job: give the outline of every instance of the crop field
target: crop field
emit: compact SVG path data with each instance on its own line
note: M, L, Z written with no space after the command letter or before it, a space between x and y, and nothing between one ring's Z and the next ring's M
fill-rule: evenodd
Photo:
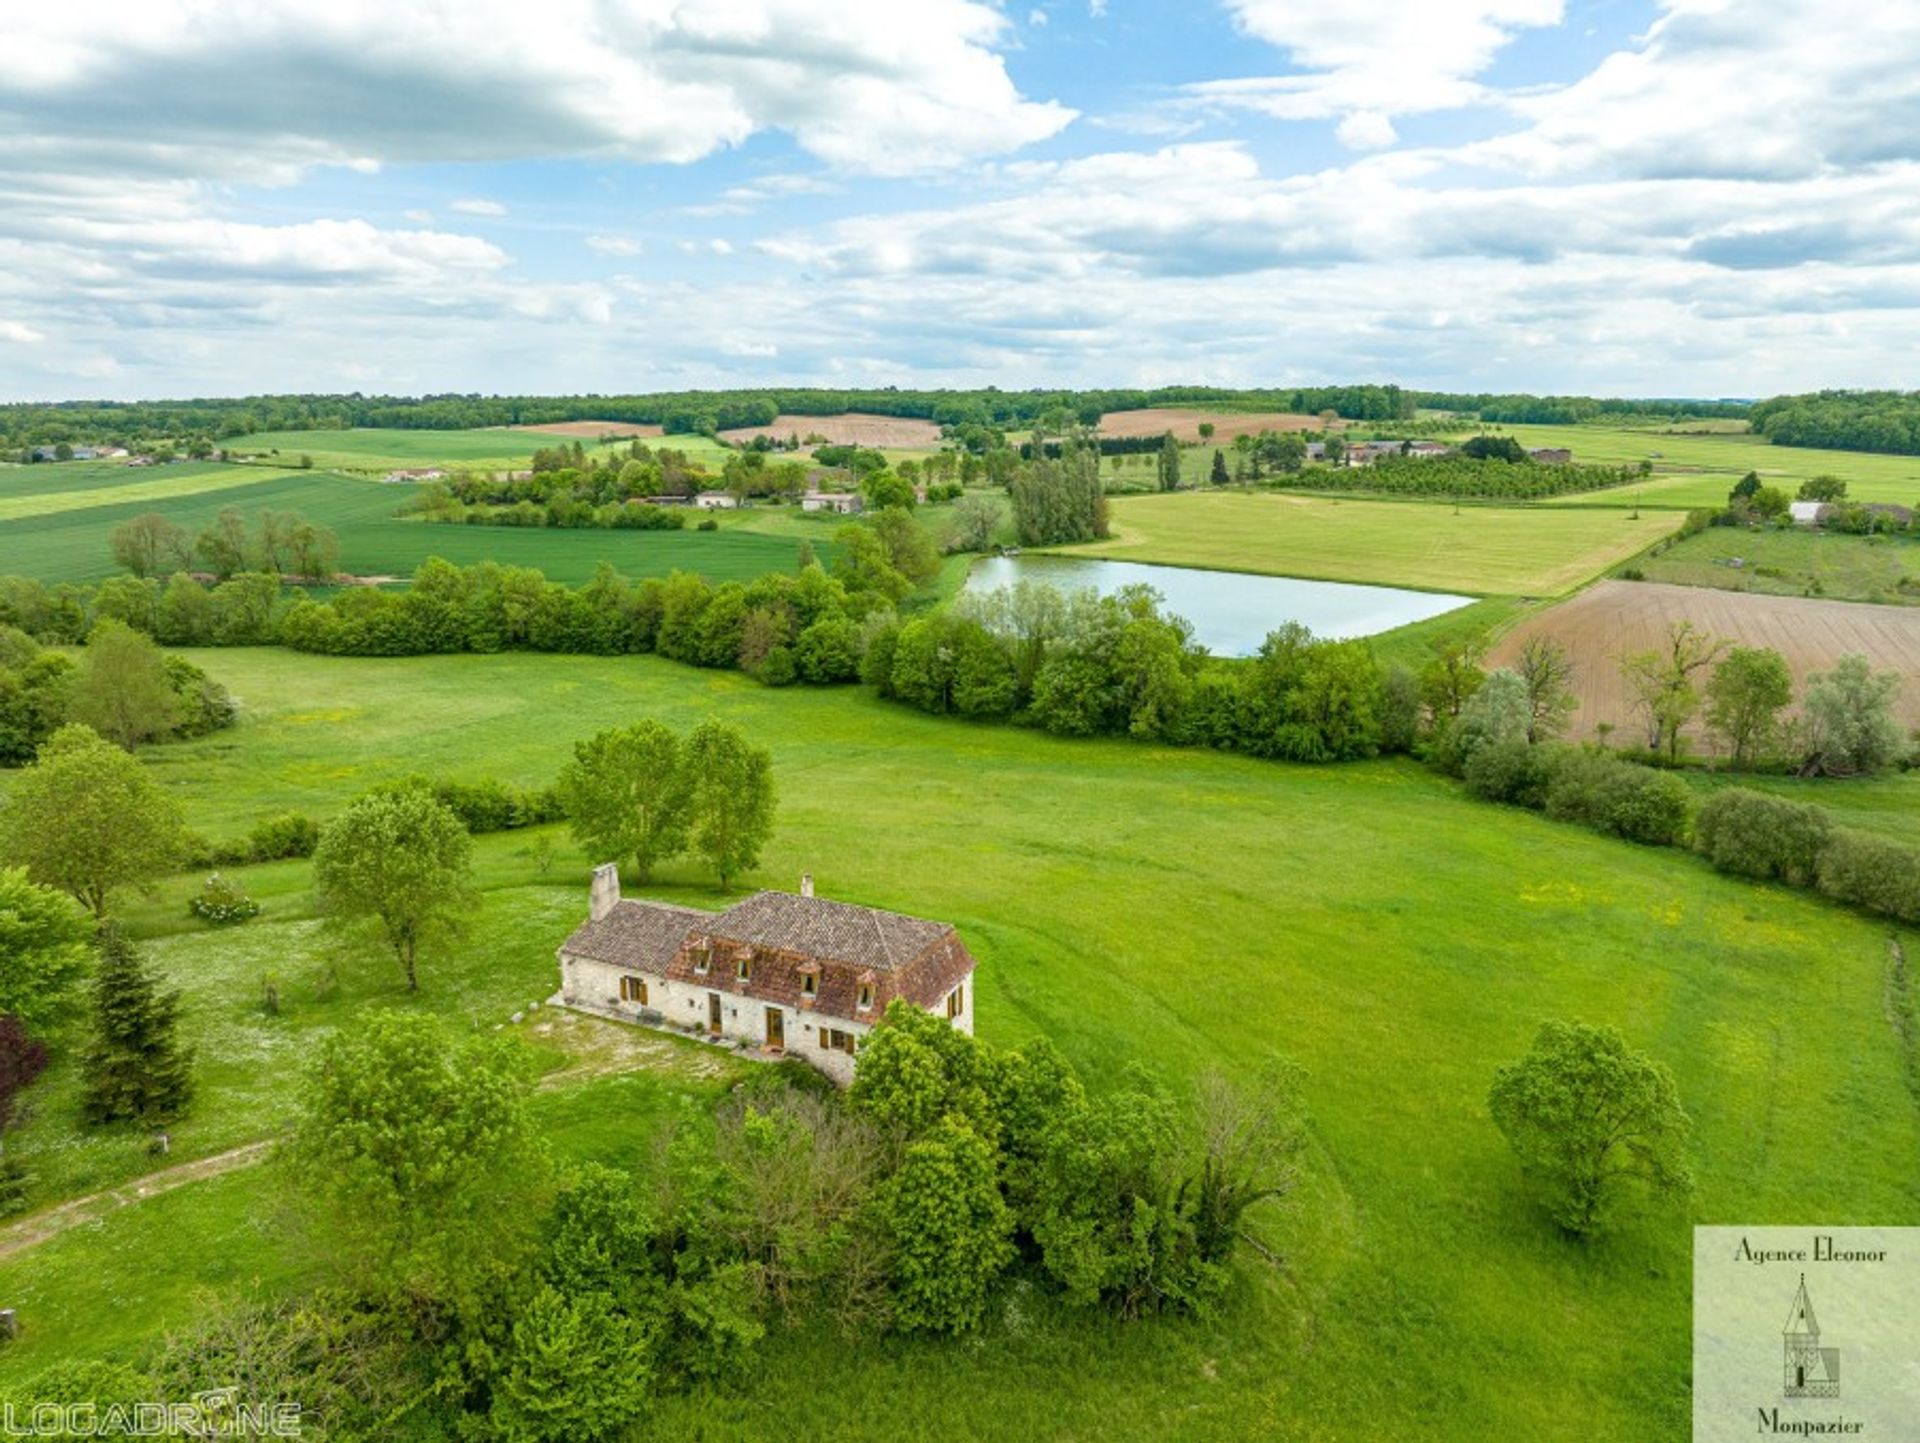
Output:
M1166 407L1104 413L1097 429L1101 435L1120 437L1158 436L1170 430L1181 443L1200 444L1199 424L1211 423L1215 429L1209 444L1227 445L1239 435L1257 435L1264 431L1280 432L1318 429L1322 423L1317 416L1277 412L1253 413L1211 411L1206 409Z
M225 443L232 451L274 453L292 465L302 453L312 457L315 467L346 471L380 473L401 469L420 469L435 466L489 470L525 469L536 450L552 446L566 438L519 427L453 430L360 429L260 433L239 437ZM725 450L700 436L676 436L666 443L715 468L724 461Z
M776 1331L743 1381L658 1402L657 1425L722 1441L784 1436L793 1377L835 1372L834 1433L850 1439L1030 1436L1226 1440L1277 1436L1641 1440L1685 1435L1692 1221L1920 1223L1912 1170L1920 1128L1902 1043L1882 1011L1887 929L1807 896L1723 878L1683 853L1649 850L1469 799L1453 784L1405 761L1318 768L941 721L850 690L776 689L651 658L502 656L363 661L262 650L195 653L244 703L238 731L142 753L202 831L224 836L289 805L326 815L357 789L406 771L546 782L576 736L619 721L727 718L772 748L783 803L774 843L746 886L787 885L811 869L823 894L953 920L979 958L979 1031L997 1043L1049 1036L1096 1084L1137 1062L1180 1087L1208 1068L1246 1079L1277 1052L1302 1064L1313 1133L1296 1193L1259 1226L1277 1261L1247 1261L1222 1315L1206 1320L1052 1325L1047 1300L1016 1291L964 1347L900 1339L865 1343L855 1372L836 1332ZM4 1369L112 1353L223 1298L301 1287L321 1275L326 1242L280 1225L271 1168L237 1165L0 1257L0 1289L27 1323ZM185 1001L189 1028L223 1053L201 1107L174 1133L177 1159L204 1158L270 1132L286 1113L285 1081L319 1031L402 996L390 959L328 948L313 925L304 863L245 871L267 913L217 940L186 928L182 877L133 912ZM1529 1201L1484 1105L1491 1074L1549 1016L1611 1023L1672 1068L1697 1129L1695 1200L1592 1246L1568 1242ZM426 966L418 1006L486 1024L550 985L551 949L583 910L587 858L565 840L551 875L536 869L525 833L481 839L482 925L464 951ZM683 1042L619 1075L592 1075L562 1037L532 1035L550 1079L537 1104L560 1156L643 1157L662 1117L713 1093L704 1050ZM68 1107L48 1104L17 1134L64 1192L122 1179L143 1165L137 1137L78 1144ZM669 863L653 893L702 905L717 899L691 868ZM256 1006L267 968L289 1001L278 1019ZM329 961L342 980L324 999L312 983ZM38 1222L0 1228L0 1254Z
M1119 497L1111 503L1112 539L1074 547L1073 554L1485 595L1546 596L1561 594L1661 538L1676 526L1679 518L1659 513L1632 518L1610 510L1578 511L1342 499L1233 491Z
M1763 596L1689 586L1608 580L1553 608L1534 615L1507 633L1489 657L1489 665L1510 665L1529 636L1547 635L1568 648L1576 670L1572 686L1580 702L1573 721L1576 735L1592 736L1600 723L1610 723L1629 736L1636 725L1619 671L1619 657L1658 645L1672 622L1686 619L1712 635L1743 646L1774 648L1785 657L1799 691L1809 674L1826 670L1843 654L1864 653L1877 669L1897 671L1904 679L1895 712L1907 726L1920 725L1920 609L1797 597ZM1704 737L1694 739L1697 750L1711 751Z
M1811 596L1885 604L1920 604L1920 543L1904 537L1862 536L1804 528L1760 529L1712 527L1638 563L1649 580L1781 596Z
M530 434L580 439L597 439L607 436L622 438L658 438L664 435L664 428L656 424L593 420L572 421L530 424L504 428L512 431Z
M251 521L263 509L291 511L334 529L341 540L341 568L355 575L405 577L431 555L466 565L485 560L539 568L552 579L574 584L588 580L603 560L631 576L663 575L674 569L697 571L715 581L742 580L794 566L799 534L806 534L823 562L831 559L831 526L794 523L784 535L753 531L757 511L730 518L716 532L666 531L568 530L439 524L397 516L410 488L320 471L279 472L255 467L215 467L215 476L186 476L187 492L122 502L119 491L98 499L113 502L0 520L0 574L25 574L50 583L97 581L116 572L110 541L113 528L128 518L152 510L193 531L206 526L224 506L236 507ZM774 517L769 507L767 524L776 531L788 518ZM196 483L214 479L233 484L212 490Z
M1655 470L1650 479L1603 492L1563 498L1549 504L1568 506L1610 505L1688 508L1724 505L1731 486L1749 470L1757 471L1764 482L1792 492L1807 478L1831 474L1848 480L1850 499L1912 505L1920 501L1920 457L1770 445L1748 434L1680 434L1585 425L1571 426L1487 426L1490 431L1509 433L1529 448L1560 447L1571 449L1577 463L1633 464L1650 459Z
M791 437L824 436L829 444L852 445L887 450L931 450L940 445L940 427L930 420L859 413L846 413L838 415L781 414L765 426L733 428L716 433L723 439L742 443L762 434L783 441Z
M149 505L166 500L250 487L292 473L277 469L209 463L190 463L147 468L119 468L118 474L89 476L90 484L74 485L70 478L49 476L49 486L32 489L8 488L0 491L0 523L32 517L88 510L104 506ZM62 470L57 465L26 468L28 474Z

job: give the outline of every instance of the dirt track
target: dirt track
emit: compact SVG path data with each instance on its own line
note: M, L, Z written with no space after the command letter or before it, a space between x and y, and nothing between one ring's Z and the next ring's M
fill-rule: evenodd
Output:
M1489 666L1511 665L1529 636L1548 635L1569 648L1576 670L1573 687L1580 701L1573 728L1575 736L1591 737L1598 722L1612 722L1623 737L1632 735L1636 726L1621 679L1619 657L1659 645L1670 621L1685 619L1713 635L1742 646L1775 648L1786 659L1799 694L1810 674L1828 670L1839 657L1853 652L1867 655L1876 669L1896 671L1904 678L1895 709L1904 726L1920 726L1920 608L1881 606L1809 598L1779 597L1684 586L1609 580L1601 582L1562 604L1529 619L1504 637L1489 658Z

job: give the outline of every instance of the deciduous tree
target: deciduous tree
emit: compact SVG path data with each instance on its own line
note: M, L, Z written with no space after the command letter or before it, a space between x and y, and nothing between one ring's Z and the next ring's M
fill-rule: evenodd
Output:
M185 840L178 805L148 774L138 761L85 726L69 723L42 745L36 763L19 774L0 820L0 856L25 867L34 881L68 892L100 917L114 891L168 870Z
M632 859L639 882L649 881L654 866L686 848L688 821L688 779L683 770L680 741L668 727L649 719L624 728L607 729L575 744L573 761L563 770L558 783L559 797L574 837L600 858Z
M417 964L421 950L460 933L473 903L470 879L471 839L456 814L421 787L409 785L365 794L348 805L323 831L312 861L316 885L325 908L340 916L374 923L400 962L409 991L418 991Z
M44 1027L63 1011L86 968L90 927L85 914L70 899L54 889L33 883L24 868L0 868L0 1016L14 1016L33 1029Z
M713 866L724 889L740 874L757 864L761 849L771 835L777 802L770 752L750 745L737 727L710 720L696 727L687 739L684 754L688 793L688 816L693 848Z
M1498 1069L1488 1097L1492 1117L1517 1154L1523 1171L1539 1188L1555 1221L1574 1234L1587 1237L1604 1229L1637 1197L1652 1200L1682 1196L1692 1188L1686 1153L1691 1127L1668 1069L1630 1049L1617 1030L1574 1022L1550 1021L1542 1025L1526 1058Z
M142 743L171 732L180 718L179 703L168 677L165 657L150 638L119 621L102 621L93 628L73 679L69 707L69 719L86 725L131 752Z
M1770 648L1732 647L1712 672L1706 686L1706 719L1708 727L1727 743L1732 767L1745 769L1770 750L1779 733L1781 712L1792 701L1792 680L1783 656Z

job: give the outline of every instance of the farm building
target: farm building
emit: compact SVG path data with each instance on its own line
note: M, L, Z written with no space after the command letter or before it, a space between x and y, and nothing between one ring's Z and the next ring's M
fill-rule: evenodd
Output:
M1830 509L1830 503L1815 501L1803 501L1797 500L1789 503L1789 517L1794 524L1806 526L1818 526L1825 518L1826 514Z
M719 913L621 896L617 865L609 863L594 869L588 920L559 947L562 1004L576 1009L731 1041L761 1056L800 1056L843 1086L852 1079L859 1047L893 1000L899 997L972 1033L971 978L976 964L951 925L815 897L809 875L796 894L764 890Z
M802 496L802 507L804 511L815 512L825 511L847 514L858 514L863 508L862 498L857 493L810 491Z
M692 499L692 504L699 509L731 509L739 507L739 498L730 492L709 490L696 493Z
M1535 448L1529 450L1528 455L1534 462L1546 464L1571 464L1573 457L1571 450L1566 448Z
M424 468L422 469L405 469L388 472L384 479L388 483L408 483L443 479L447 473L444 468Z

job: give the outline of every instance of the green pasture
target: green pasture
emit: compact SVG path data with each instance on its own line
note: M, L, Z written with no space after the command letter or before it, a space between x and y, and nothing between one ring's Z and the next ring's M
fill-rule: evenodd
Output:
M1543 596L1563 594L1663 537L1675 527L1679 518L1658 514L1636 518L1609 511L1565 512L1529 507L1347 499L1233 490L1116 497L1110 503L1112 538L1073 548L1075 554L1329 580L1375 583L1480 595Z
M206 526L225 506L237 507L251 523L260 510L292 511L334 529L341 541L341 569L359 575L407 576L430 555L465 564L487 560L539 568L555 581L585 582L604 560L631 576L663 575L674 569L694 570L716 581L744 580L795 565L798 535L808 535L823 562L831 557L832 525L780 514L785 508L755 508L725 520L717 532L698 532L691 521L682 531L561 530L433 523L396 514L413 493L411 487L316 471L276 471L240 465L213 468L221 489L193 488L203 477L187 477L187 491L0 520L0 574L30 575L47 582L94 582L116 573L110 534L122 521L152 510L193 531Z
M1259 1224L1276 1261L1247 1260L1225 1312L1201 1322L1059 1318L1043 1297L1012 1291L977 1340L861 1342L857 1369L833 1333L777 1333L745 1379L658 1405L661 1430L725 1441L793 1436L794 1376L834 1376L831 1431L846 1438L1587 1438L1638 1442L1687 1436L1692 1222L1920 1223L1920 1114L1883 1001L1888 929L1801 893L1725 879L1684 853L1640 848L1471 798L1408 761L1319 768L937 720L852 690L777 689L656 659L509 655L356 661L254 649L193 655L243 702L237 730L141 754L203 832L227 836L290 806L324 817L364 786L409 771L549 781L580 734L647 715L683 727L710 715L734 721L772 749L782 801L777 837L746 886L790 886L811 870L822 894L952 920L977 956L979 1031L997 1043L1051 1037L1097 1087L1138 1063L1180 1086L1213 1067L1245 1080L1277 1053L1304 1065L1313 1139L1294 1198ZM268 911L229 934L189 926L182 877L130 913L186 1000L209 1091L178 1144L190 1156L273 1130L312 1037L369 1005L403 1002L397 968L312 923L303 863L243 871ZM126 1207L0 1264L0 1294L23 1307L23 1338L0 1357L0 1374L121 1350L215 1298L301 1286L322 1272L326 1242L279 1227L272 1172L257 1166ZM1692 1205L1584 1247L1559 1236L1528 1199L1483 1102L1492 1071L1548 1016L1612 1023L1672 1068L1697 1128ZM484 1027L551 986L551 950L582 912L589 857L566 841L544 874L524 833L479 842L484 908L460 952L425 965L420 1005ZM541 1094L557 1153L641 1157L662 1116L711 1094L696 1048L679 1045L638 1074ZM130 1141L85 1141L58 1076L21 1136L49 1179L37 1200L126 1174ZM695 863L669 863L652 893L708 906L719 900ZM269 969L285 983L280 1017L261 1012L259 977Z
M1593 425L1559 426L1486 426L1489 431L1509 433L1529 448L1562 447L1571 449L1576 463L1635 464L1649 459L1654 469L1649 479L1601 492L1559 498L1546 504L1573 507L1602 505L1688 508L1724 505L1731 485L1751 469L1767 483L1794 492L1802 481L1821 474L1846 478L1851 499L1913 505L1920 502L1920 457L1778 446L1744 433L1679 434Z
M363 429L257 433L231 439L225 445L235 453L275 453L292 465L302 453L311 456L316 467L362 472L428 468L519 469L527 466L536 450L571 444L575 438L507 428L483 428L466 430ZM646 439L646 445L683 451L717 470L728 451L703 436L689 435ZM589 455L603 455L626 446L626 440L603 447L593 438L578 438Z
M1822 596L1832 599L1894 604L1920 604L1920 542L1906 537L1860 536L1802 528L1766 529L1711 527L1638 564L1649 580L1782 596Z
M121 469L120 475L101 477L99 484L79 487L57 484L51 489L29 491L12 489L0 493L0 524L24 519L90 511L112 506L154 507L166 501L244 489L291 473L282 470L204 463ZM29 473L58 467L34 467Z

